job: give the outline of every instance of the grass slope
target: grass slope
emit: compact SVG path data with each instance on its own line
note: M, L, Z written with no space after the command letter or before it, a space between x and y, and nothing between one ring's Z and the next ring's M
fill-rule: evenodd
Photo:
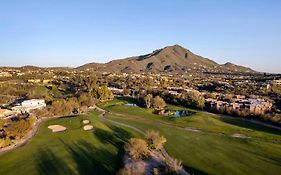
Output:
M120 164L122 161L122 144L132 137L139 137L138 134L126 128L119 127L104 123L95 117L99 114L96 112L92 112L89 116L67 117L68 118L51 119L43 123L40 128L39 133L33 138L29 144L12 152L6 154L0 157L0 174L10 175L19 174L17 175L26 174L32 175L41 174L88 174L114 174L120 168ZM53 124L59 124L67 127L67 131L60 133L53 133L46 127ZM82 128L82 119L89 119L94 126L95 131L84 131Z
M99 105L107 110L116 113L123 114L126 116L112 115L108 115L109 118L135 126L143 130L157 130L167 138L166 148L171 155L181 160L189 172L197 174L281 174L281 132L276 131L265 127L234 119L226 119L218 118L204 112L197 112L193 116L175 119L166 118L161 116L152 114L152 110L137 107L123 106L122 104L127 103L127 100L116 100ZM238 133L251 137L250 139L234 138L230 135ZM184 127L195 127L201 129L203 132L193 132L185 130ZM169 108L179 108L170 105Z

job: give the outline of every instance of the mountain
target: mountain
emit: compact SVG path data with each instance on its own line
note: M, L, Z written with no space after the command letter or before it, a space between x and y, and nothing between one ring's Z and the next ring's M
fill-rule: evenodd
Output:
M86 64L76 68L81 70L86 69L91 69L96 71L126 73L136 73L149 72L153 73L168 72L176 73L195 72L225 73L254 73L255 71L249 68L237 65L230 63L223 64L219 64L207 58L197 55L193 53L189 50L182 47L178 45L173 45L160 49L156 50L151 53L145 55L130 57L123 59L114 60L104 64L96 63L92 63Z

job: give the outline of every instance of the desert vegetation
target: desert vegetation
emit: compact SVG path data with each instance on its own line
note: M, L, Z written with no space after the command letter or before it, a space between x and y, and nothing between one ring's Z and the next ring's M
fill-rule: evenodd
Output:
M163 145L167 140L156 131L147 131L145 135L145 140L137 138L130 139L128 143L126 143L124 147L125 151L124 166L117 174L122 175L126 175L157 174L174 174L187 175L181 164L181 162L177 160L172 158L168 155L161 152L164 151Z

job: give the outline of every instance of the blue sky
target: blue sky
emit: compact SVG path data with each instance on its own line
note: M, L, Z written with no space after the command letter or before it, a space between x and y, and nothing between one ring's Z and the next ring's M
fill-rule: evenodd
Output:
M219 63L231 62L249 67L261 71L281 73L281 1L265 0L220 0L190 0L102 0L98 1L90 0L2 0L0 3L0 65L7 66L35 65L42 66L77 66L90 62L105 62L114 59L147 53L159 48L169 45L179 44L197 54L210 58Z

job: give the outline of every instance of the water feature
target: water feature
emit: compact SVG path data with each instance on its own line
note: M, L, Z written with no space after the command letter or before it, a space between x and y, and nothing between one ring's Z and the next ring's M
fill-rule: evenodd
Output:
M179 117L185 117L190 116L194 113L193 112L185 110L168 110L166 111L165 111L164 115L166 116L178 118Z
M124 104L124 106L134 106L134 107L138 105L134 104Z

